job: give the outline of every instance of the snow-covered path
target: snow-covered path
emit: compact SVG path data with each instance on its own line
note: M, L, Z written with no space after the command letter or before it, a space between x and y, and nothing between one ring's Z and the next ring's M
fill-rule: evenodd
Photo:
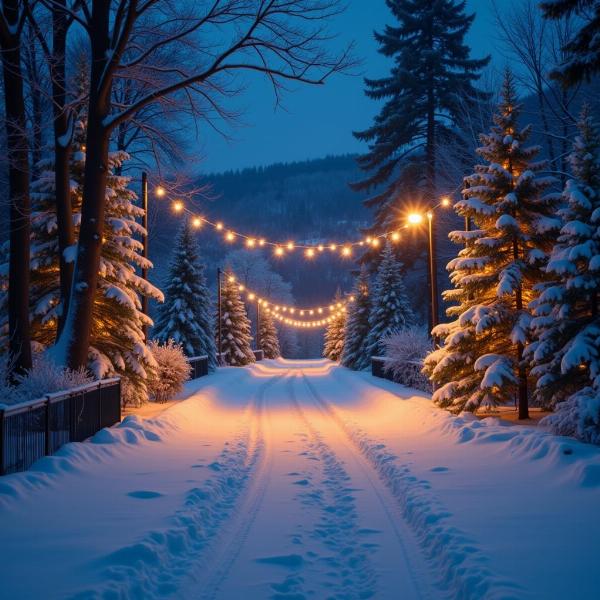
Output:
M98 433L89 443L70 445L36 464L32 471L0 479L0 598L271 598L293 600L313 598L591 598L600 596L600 575L595 567L599 541L600 453L594 448L526 428L505 426L492 419L455 418L432 407L429 400L399 386L340 368L326 361L266 361L245 369L226 369L188 385L189 398L152 420L128 417L121 425Z

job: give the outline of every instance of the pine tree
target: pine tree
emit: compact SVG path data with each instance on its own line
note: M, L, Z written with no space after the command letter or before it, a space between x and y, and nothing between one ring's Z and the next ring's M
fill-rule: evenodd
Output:
M553 406L557 403L559 416L552 418L563 426L564 414L572 413L574 433L590 441L600 438L600 320L598 307L600 287L600 134L586 107L579 121L579 134L575 140L570 158L572 178L567 181L563 193L563 207L559 213L563 224L547 268L553 280L543 286L540 296L534 303L534 318L532 324L536 337L528 352L534 363L532 374L537 377L536 394L542 403ZM579 417L588 415L587 422Z
M129 158L125 152L114 152L109 155L109 165L104 232L99 278L94 303L92 331L90 341L90 367L97 378L119 374L124 380L124 399L126 403L138 405L147 399L146 381L156 363L145 341L144 327L152 327L153 321L142 312L140 297L145 296L163 302L163 295L157 288L137 274L136 270L152 268L152 263L143 257L143 246L139 239L145 234L145 230L139 223L143 216L143 209L135 204L137 197L128 187L131 178L115 175L114 171Z
M224 283L222 288L221 299L222 304L221 311L221 346L225 362L233 366L243 366L255 362L255 357L251 347L252 338L250 321L247 316L245 305L240 296L239 286L231 270L227 269L224 274Z
M456 204L459 214L472 220L475 230L451 232L452 240L465 246L448 265L454 289L445 293L445 299L454 305L446 312L456 320L436 327L434 334L444 339L444 345L426 358L425 370L438 387L433 398L440 405L458 411L505 403L518 393L520 419L528 416L527 371L523 354L531 318L528 304L534 297L534 287L544 279L545 264L560 223L554 216L558 197L546 192L555 180L539 175L545 163L534 161L539 148L524 146L531 128L517 129L519 112L512 75L507 73L503 84L502 99L491 133L481 136L483 146L477 150L486 163L475 167L475 173L468 177L463 200Z
M275 326L274 321L270 313L266 311L261 311L260 319L259 338L259 347L263 350L265 359L275 359L280 357L281 355L279 343L278 332Z
M371 309L371 302L369 286L369 278L367 268L363 265L355 283L353 290L354 301L349 303L345 331L345 339L341 362L345 366L355 370L362 370L370 366L370 358L367 352L367 340L369 333L369 317Z
M325 341L323 355L327 358L333 361L337 361L341 359L342 353L344 348L346 319L346 312L336 310L331 318L332 319L327 328L325 334ZM343 299L340 289L338 287L333 303L336 306L342 303Z
M211 300L204 273L204 266L200 263L198 249L189 220L186 219L182 224L175 243L165 290L165 301L160 307L154 330L154 337L161 342L165 343L170 339L181 346L188 357L203 355L209 356L209 368L214 369L217 365Z
M388 336L414 324L415 318L408 299L402 275L402 264L397 260L392 246L389 241L381 254L381 258L372 292L372 306L369 318L370 330L367 345L367 353L369 357L383 355L384 351L383 340Z
M600 0L546 0L540 4L546 18L558 19L575 14L580 27L562 49L566 54L566 58L560 66L552 73L552 77L559 80L564 85L572 86L590 79L600 71Z
M384 189L365 203L376 210L375 224L369 231L372 235L391 230L397 221L398 199L402 200L406 179L411 182L410 200L415 200L414 182L431 204L435 195L436 147L444 140L457 141L457 126L466 108L472 108L481 95L473 86L489 59L475 60L469 58L469 50L464 41L474 19L474 15L465 15L465 2L457 0L385 0L398 24L386 26L383 33L375 33L380 53L394 60L394 65L389 76L374 80L366 79L366 95L377 101L385 100L383 108L369 129L354 134L358 139L369 143L369 152L358 159L359 165L363 170L371 173L366 179L353 185L356 190Z

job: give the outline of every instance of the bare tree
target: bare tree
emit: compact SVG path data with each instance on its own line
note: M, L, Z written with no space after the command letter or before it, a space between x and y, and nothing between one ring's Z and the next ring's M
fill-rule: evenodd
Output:
M311 84L322 84L326 78L349 66L348 50L333 56L322 47L329 37L322 23L341 9L338 0L212 0L171 2L167 0L78 0L62 9L86 31L90 39L91 59L85 178L79 243L67 316L55 349L57 360L72 367L86 364L92 319L93 299L96 286L102 244L109 145L112 133L120 124L131 119L146 106L167 102L177 94L195 94L217 111L239 72L249 71L268 77L278 98L286 79ZM123 106L114 106L112 94L115 78L127 77L151 82L151 88L146 95ZM165 48L179 48L180 63L156 68L153 58Z
M532 94L537 99L537 109L542 129L540 133L543 137L547 154L553 169L560 173L564 173L566 156L568 149L568 140L574 130L577 120L572 111L572 105L579 92L579 85L571 89L560 89L551 79L552 70L564 60L564 47L566 42L572 35L573 22L571 18L566 18L562 21L550 22L543 18L536 0L527 0L513 4L501 11L498 7L498 3L494 3L495 19L505 51L510 58L518 61L520 68L514 69L515 75L521 86Z
M10 247L8 303L9 331L9 349L16 373L31 368L31 357L29 315L30 212L29 167L29 144L27 132L27 120L23 80L21 46L23 31L27 18L26 6L19 0L3 0L1 5L0 24L0 48L2 52L2 65L4 85L4 98L10 210Z

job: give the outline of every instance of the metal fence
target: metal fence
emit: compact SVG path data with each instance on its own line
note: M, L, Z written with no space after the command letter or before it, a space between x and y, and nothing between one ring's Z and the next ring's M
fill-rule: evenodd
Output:
M113 425L121 420L121 386L119 377L104 380L62 392L48 395L44 398L0 409L0 475L26 470L39 458L52 454L67 442L82 441L93 435L102 428Z
M199 356L188 358L188 361L191 367L190 379L194 379L199 378L208 375L209 371L209 367L208 356L204 355L205 356Z

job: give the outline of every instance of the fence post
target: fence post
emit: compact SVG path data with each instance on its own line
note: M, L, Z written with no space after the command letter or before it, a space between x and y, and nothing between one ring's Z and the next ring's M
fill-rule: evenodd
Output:
M5 410L2 408L0 408L0 476L5 475Z
M121 378L119 378L117 383L118 389L118 422L122 421L121 416L122 418L121 411Z
M45 406L45 455L48 456L51 454L51 448L50 437L51 439L50 430L50 398L51 397L47 396Z
M99 381L98 386L99 395L98 402L98 413L97 417L98 419L97 424L97 428L98 432L101 429L102 425L102 412L103 394L103 390L102 385Z

